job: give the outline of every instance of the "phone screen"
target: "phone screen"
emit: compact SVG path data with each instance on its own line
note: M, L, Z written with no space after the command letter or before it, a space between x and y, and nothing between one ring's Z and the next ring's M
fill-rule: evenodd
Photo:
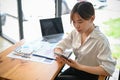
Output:
M70 62L72 62L68 59L69 58L64 55L60 53L54 53L57 55L61 57L62 57Z

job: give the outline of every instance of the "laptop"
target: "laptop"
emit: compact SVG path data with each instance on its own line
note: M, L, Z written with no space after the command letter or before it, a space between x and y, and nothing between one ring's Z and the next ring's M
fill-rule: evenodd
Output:
M55 18L41 19L39 20L40 22L41 31L43 39L41 40L44 41L51 43L56 43L61 40L64 34L63 26L61 17L59 17Z

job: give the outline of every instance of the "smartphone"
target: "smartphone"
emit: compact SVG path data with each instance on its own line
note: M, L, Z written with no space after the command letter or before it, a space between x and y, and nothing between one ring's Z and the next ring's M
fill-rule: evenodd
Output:
M69 58L60 53L54 53L57 55L69 61L70 62L72 62L68 59Z

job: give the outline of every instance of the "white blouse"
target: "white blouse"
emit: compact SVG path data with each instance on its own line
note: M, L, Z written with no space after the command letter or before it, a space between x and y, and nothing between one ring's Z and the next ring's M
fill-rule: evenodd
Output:
M99 27L96 26L96 27L87 38L83 44L81 46L81 34L76 31L75 29L65 38L58 43L56 47L61 48L63 51L67 49L73 49L73 53L75 54L75 58L78 63L89 66L99 66L99 65L105 69L108 73L112 75L112 74L114 71L116 63L116 61L112 58L111 53L110 46L108 41L106 37L103 33L100 32Z

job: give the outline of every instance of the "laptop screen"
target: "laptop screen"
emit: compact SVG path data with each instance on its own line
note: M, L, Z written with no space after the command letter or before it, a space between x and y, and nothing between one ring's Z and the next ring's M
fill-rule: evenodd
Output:
M42 35L43 36L47 36L57 34L64 33L63 29L63 25L62 22L61 17L58 17L56 18L42 19L40 19L40 24Z

